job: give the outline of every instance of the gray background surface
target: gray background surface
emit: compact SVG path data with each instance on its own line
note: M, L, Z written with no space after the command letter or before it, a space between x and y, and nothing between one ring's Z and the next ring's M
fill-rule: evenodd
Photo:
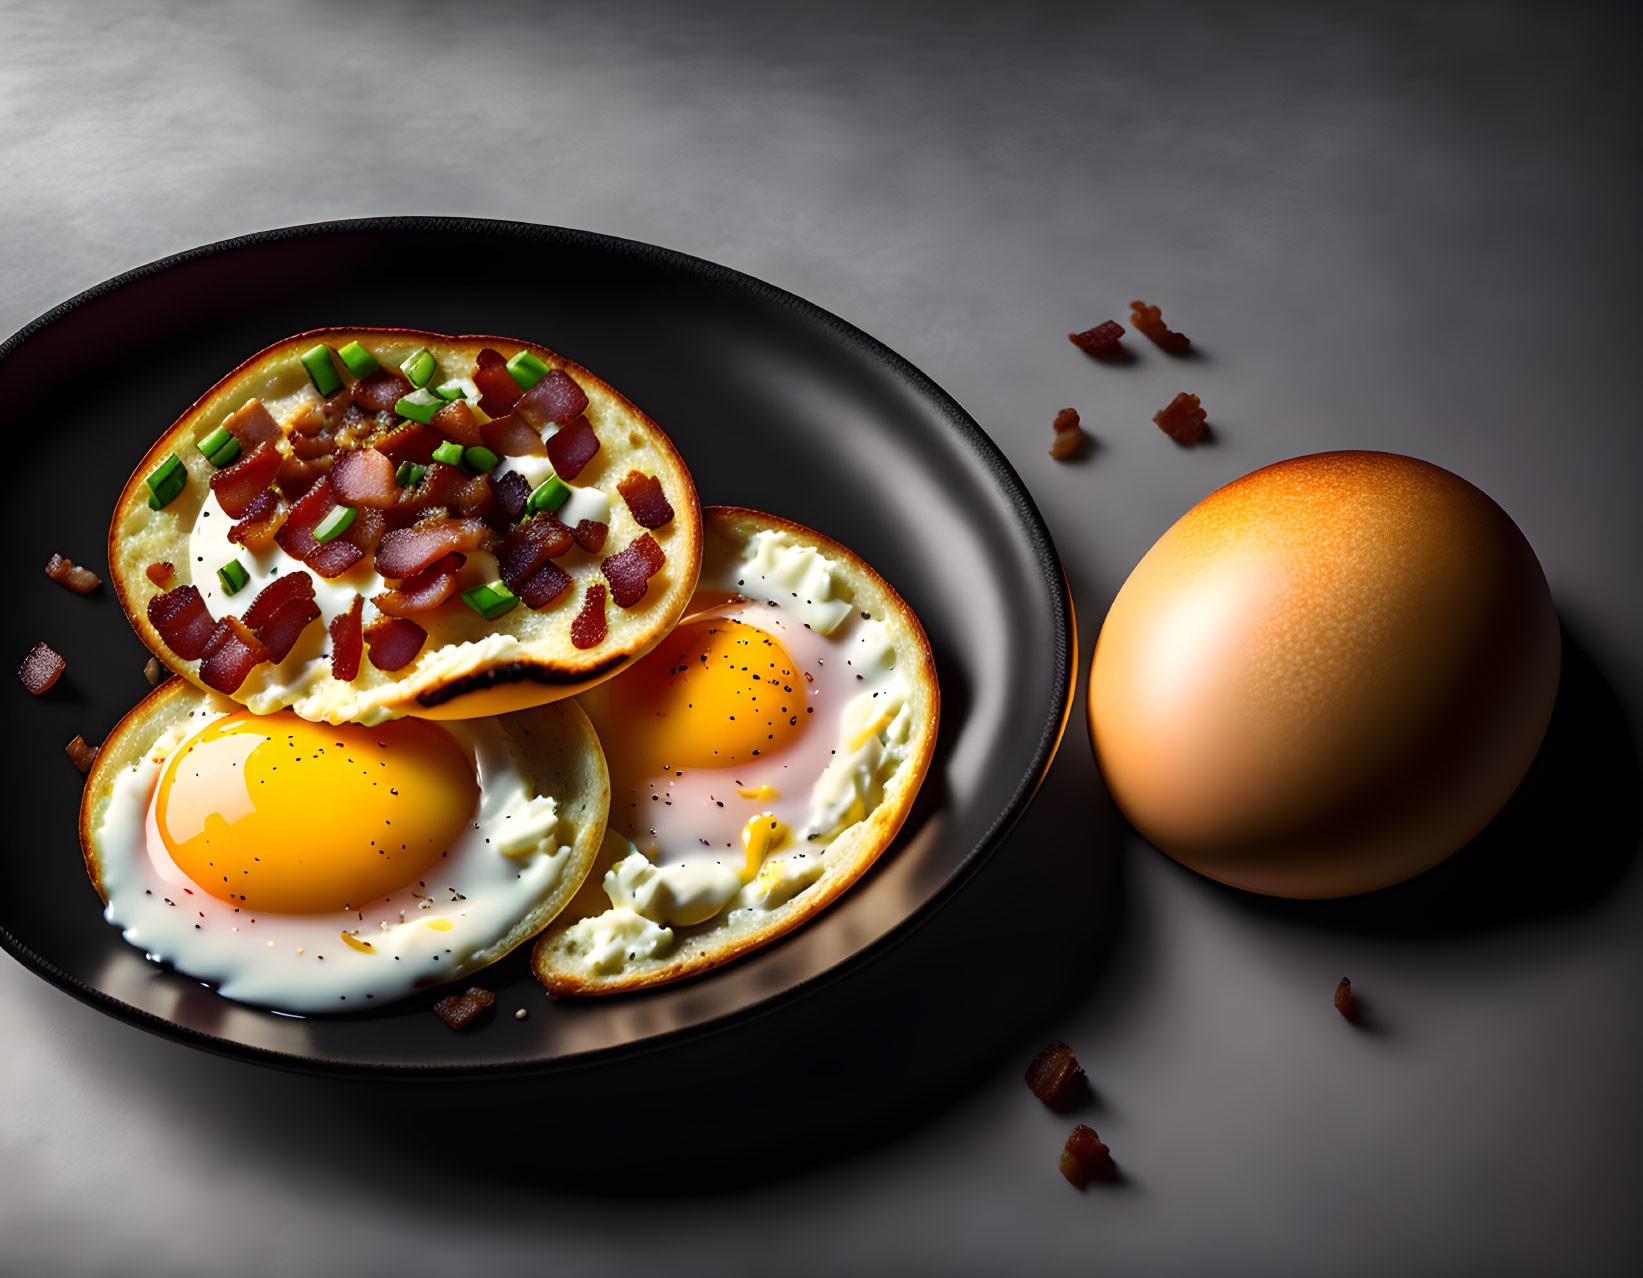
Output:
M922 367L980 420L1026 479L1057 540L1080 612L1082 659L1125 572L1175 517L1218 484L1278 458L1340 446L1404 450L1452 468L1490 492L1523 526L1551 580L1569 640L1564 698L1530 789L1476 847L1408 887L1345 905L1299 907L1247 898L1194 878L1125 833L1103 797L1082 729L1083 699L1044 790L1008 844L953 906L873 969L736 1034L578 1085L433 1089L324 1082L217 1060L103 1018L11 963L0 965L0 1272L22 1274L776 1272L1256 1274L1631 1273L1643 1262L1643 1035L1636 1009L1643 947L1636 734L1643 698L1639 532L1640 110L1635 6L1127 5L894 6L127 3L0 3L0 331L121 270L195 244L281 224L387 213L458 213L560 223L661 243L770 279L861 325ZM1057 1036L1078 1049L1097 1091L1086 1113L1123 1166L1124 1182L1075 1194L1054 1169L1070 1119L1047 1113L1020 1083L1032 1053ZM1063 335L1123 312L1132 295L1158 302L1204 352L1189 366L1140 344L1130 367L1092 364ZM1180 452L1148 420L1179 389L1200 393L1218 433L1215 446ZM1078 406L1100 447L1072 467L1046 457L1050 417ZM1354 1031L1329 1006L1344 973L1372 1005L1370 1026ZM601 1148L561 1138L565 1105L604 1115Z

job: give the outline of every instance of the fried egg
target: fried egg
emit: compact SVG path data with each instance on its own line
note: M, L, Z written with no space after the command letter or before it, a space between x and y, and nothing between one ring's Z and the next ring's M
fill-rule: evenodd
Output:
M263 716L174 680L147 697L110 736L88 781L80 827L88 868L106 903L106 916L135 947L237 1000L297 1013L344 1011L401 998L419 988L471 974L538 932L577 890L600 844L609 797L604 766L583 714L568 703L507 716L441 724L406 718L372 726L313 723L287 711Z

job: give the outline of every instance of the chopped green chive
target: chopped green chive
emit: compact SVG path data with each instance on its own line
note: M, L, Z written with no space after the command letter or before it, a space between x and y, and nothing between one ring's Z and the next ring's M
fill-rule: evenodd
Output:
M507 370L518 384L528 390L547 375L550 369L540 358L530 351L520 351L506 363Z
M489 620L499 617L517 605L519 599L503 582L498 581L475 587L463 592L461 598L475 612Z
M427 389L419 389L400 399L395 406L395 412L399 415L426 425L431 422L433 417L446 403Z
M483 446L469 446L463 450L463 460L469 469L480 473L489 472L500 464L501 459L495 452Z
M570 496L570 488L556 475L551 475L532 492L527 502L527 509L532 512L555 511L564 505Z
M353 507L338 505L314 527L313 534L315 540L321 543L328 543L341 535L351 526L356 513Z
M427 467L407 460L401 463L396 472L396 484L401 487L412 487L419 483L427 471Z
M300 358L315 387L322 396L330 396L342 388L343 383L332 362L330 349L327 345L321 344L308 349Z
M405 360L400 367L415 388L423 388L427 386L437 370L435 357L425 348L421 348Z
M238 441L225 427L220 426L201 440L198 446L200 451L214 467L221 468L231 463L240 456L241 447Z
M378 370L380 365L376 358L357 341L353 341L340 348L337 354L356 378L363 378Z
M464 448L453 441L445 441L433 450L432 457L434 461L456 466L462 464Z
M150 491L147 504L154 510L162 509L178 497L187 485L187 471L180 459L173 453L145 478Z
M234 595L248 583L248 573L239 560L235 559L217 569L217 575L227 595Z
M469 378L460 378L450 380L433 389L435 394L448 401L453 401L460 398L476 402L482 397L475 383Z

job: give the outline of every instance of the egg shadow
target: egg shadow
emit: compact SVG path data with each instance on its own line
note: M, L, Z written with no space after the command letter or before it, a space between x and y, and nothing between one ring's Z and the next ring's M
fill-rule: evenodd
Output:
M1522 783L1503 809L1473 840L1433 869L1385 889L1339 900L1299 901L1256 895L1202 879L1208 888L1256 913L1363 934L1410 937L1464 935L1588 909L1600 901L1624 878L1634 859L1641 829L1639 758L1635 732L1614 689L1563 623L1561 679L1546 737Z

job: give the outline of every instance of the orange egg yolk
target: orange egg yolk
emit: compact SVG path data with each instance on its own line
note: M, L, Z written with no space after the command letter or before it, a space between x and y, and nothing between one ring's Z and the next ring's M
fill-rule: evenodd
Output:
M319 913L356 908L415 882L450 846L474 813L479 790L470 759L442 727L412 718L372 726L312 724L286 711L264 716L240 710L212 723L170 756L159 781L155 813L161 840L177 867L202 889L231 904L277 913Z
M620 739L606 745L621 754L622 771L733 767L783 747L799 734L803 703L802 682L788 653L776 637L765 630L734 618L706 615L680 624L660 645L611 684L609 712Z

